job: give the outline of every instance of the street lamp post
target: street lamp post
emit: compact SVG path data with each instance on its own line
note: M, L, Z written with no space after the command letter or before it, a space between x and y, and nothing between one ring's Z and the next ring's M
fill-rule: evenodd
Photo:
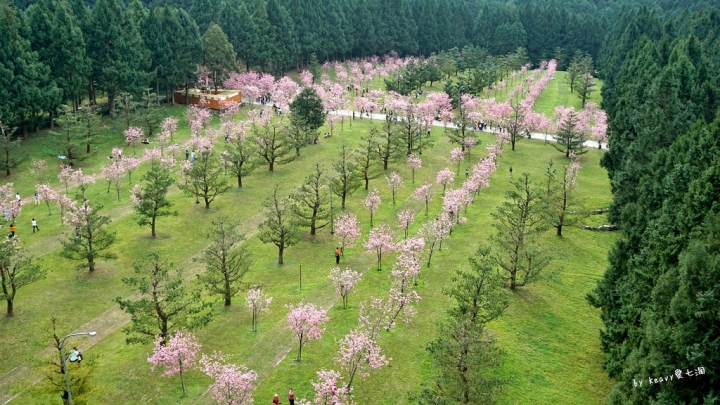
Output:
M331 224L330 234L333 235L334 233L334 227L333 202L333 198L332 200L333 194L332 185L335 178L345 175L349 176L353 175L352 174L351 170L350 172L344 173L339 174L331 178L329 185L330 191L330 226Z
M97 332L82 332L80 333L73 333L66 336L62 338L60 345L60 352L61 362L65 379L66 385L66 390L68 397L68 403L71 405L73 404L71 392L70 383L64 352L64 344L66 339L70 337L79 336L95 336Z

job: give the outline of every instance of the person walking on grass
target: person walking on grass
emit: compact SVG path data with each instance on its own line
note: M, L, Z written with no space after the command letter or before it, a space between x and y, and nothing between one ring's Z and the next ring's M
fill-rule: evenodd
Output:
M273 398L273 402L272 400L273 405L277 405L280 404L279 398L278 394L275 394Z
M39 229L37 225L37 220L36 222L35 218L32 218L31 222L32 226L32 231L34 234L37 230L39 233Z
M294 405L295 398L294 397L294 392L292 388L291 387L288 393L288 399L289 405Z
M37 192L34 195L34 203L35 205L39 205L40 201L40 198Z
M342 254L342 253L339 248L340 247L336 247L335 252L334 250L334 255L336 260L336 264L339 264L340 258L340 257Z
M16 226L13 222L9 227L10 233L9 237L12 238L16 237L15 236Z
M509 168L509 175L512 179L513 175L513 169L511 165Z

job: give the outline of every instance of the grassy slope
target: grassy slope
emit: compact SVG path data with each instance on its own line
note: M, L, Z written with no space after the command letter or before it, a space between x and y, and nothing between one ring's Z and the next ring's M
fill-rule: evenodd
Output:
M41 219L42 234L20 236L38 252L48 253L41 260L53 269L47 280L25 288L18 296L16 319L0 321L3 352L15 354L0 356L0 373L6 372L21 360L26 360L47 343L38 328L53 313L69 331L113 307L112 298L131 294L119 279L130 274L132 261L141 253L156 247L187 267L197 266L186 259L207 244L203 235L211 220L225 213L241 221L258 212L268 186L278 181L286 192L299 183L315 161L323 161L328 169L343 139L353 144L370 127L367 118L349 127L347 121L343 133L303 150L301 158L270 173L262 167L247 180L246 187L218 198L209 212L194 204L190 197L174 194L180 217L160 220L158 240L148 238L149 229L138 227L130 216L119 217L110 227L118 232L119 261L101 264L96 275L79 273L51 247L57 237L49 235L60 230L57 213L47 218L45 206L25 208L20 221L36 216ZM606 251L615 236L568 229L562 240L547 233L547 247L557 257L549 271L558 273L513 294L512 304L505 316L489 326L508 353L502 374L512 379L501 402L509 404L560 403L603 403L610 385L599 366L598 331L600 324L596 311L588 307L583 298L605 267ZM297 344L285 326L283 305L304 298L330 307L337 299L326 276L333 263L334 240L325 228L315 239L305 238L299 246L288 249L284 267L276 265L276 249L251 238L248 243L256 258L255 270L248 280L264 284L274 299L272 310L261 318L259 334L249 333L249 313L241 308L241 296L229 310L217 303L215 321L198 333L207 353L218 349L256 370L264 378L254 397L260 403L292 386L299 397L311 397L310 381L317 369L333 367L332 358L337 348L336 341L354 325L360 300L385 293L389 283L387 276L392 260L386 258L383 271L368 270L376 261L361 248L349 249L344 265L367 272L345 311L336 305L329 310L331 320L323 340L312 342L303 350L303 363L293 363ZM459 226L433 261L433 266L422 273L418 290L423 299L412 322L381 338L381 345L392 360L391 365L356 383L359 404L383 404L406 403L406 393L417 389L419 383L431 373L424 346L433 337L434 325L447 303L441 292L454 268L467 265L466 259L491 232L489 214L500 201L508 185L507 166L512 165L517 175L525 170L539 177L548 158L562 158L551 148L536 141L523 141L514 153L507 150L499 160L499 171L491 177L491 189L484 190L468 212L468 224ZM181 398L178 378L157 378L145 360L152 345L125 346L123 333L117 331L93 347L91 352L101 355L97 381L100 387L92 403L211 403L207 397L198 400L210 380L194 370L188 374L188 395ZM598 166L600 154L594 150L583 157L580 188L592 207L606 206L610 197L606 176ZM390 169L399 170L408 181L398 197L398 206L392 207L384 180L370 182L381 190L385 199L375 222L393 221L396 210L404 207L423 208L410 197L413 190L404 164L396 164ZM424 154L424 166L416 175L416 185L434 180L434 172L446 166L443 158L451 148L436 127L433 136L438 140L432 154ZM116 215L128 214L128 194L126 189L120 204L114 202L113 194L105 195L105 185L92 186L90 199L100 200ZM360 189L349 201L348 210L357 214L368 232L367 214L360 204L366 192ZM23 172L15 180L24 196L32 187ZM37 403L39 398L23 393L15 403ZM95 171L105 161L100 158L83 166ZM297 275L300 264L303 269L303 290L298 292ZM437 213L441 198L437 194L430 210ZM479 150L473 153L473 163L485 153ZM483 143L492 142L491 136L483 136ZM121 139L117 128L114 145ZM110 139L100 150L114 144Z
M578 111L581 107L581 100L577 93L571 93L569 86L566 81L567 72L558 70L555 74L555 79L550 81L545 89L537 99L533 109L537 112L543 113L553 118L555 107L561 105L569 107L573 107ZM596 79L597 84L594 91L588 97L587 102L593 102L599 105L601 100L600 91L602 87L602 80Z

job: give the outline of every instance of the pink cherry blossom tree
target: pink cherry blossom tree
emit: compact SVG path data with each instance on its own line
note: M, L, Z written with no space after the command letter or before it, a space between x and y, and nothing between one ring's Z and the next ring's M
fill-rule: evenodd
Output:
M157 335L154 344L153 355L146 359L152 364L152 370L154 371L156 367L164 367L165 370L162 376L169 377L179 373L180 377L183 393L187 393L184 380L184 372L193 367L196 361L197 356L201 349L201 345L196 337L191 333L180 329L166 341L161 336Z
M389 188L390 188L394 206L396 203L396 192L402 187L403 183L403 179L397 172L393 171L389 176L385 176Z
M407 238L408 234L409 227L415 219L415 213L409 209L405 209L407 210L402 210L398 212L397 217L400 224L400 228L404 231L404 237Z
M73 181L77 183L78 187L81 191L82 197L84 200L85 196L85 192L87 188L90 184L94 184L96 181L96 177L94 174L88 175L83 174L82 169L78 169L72 173L70 177Z
M329 276L332 280L336 291L341 297L343 302L343 308L347 310L348 298L349 294L351 293L355 286L361 279L362 275L359 273L349 268L343 271L338 267L334 267L331 271Z
M448 224L447 215L441 215L440 217L422 224L419 234L424 240L425 255L427 256L427 267L430 267L432 257L434 252L440 249L442 241L448 236Z
M310 71L306 70L302 70L300 73L301 82L303 86L308 87L312 86L313 82L313 75Z
M61 219L61 225L65 225L65 211L70 207L73 202L73 200L63 194L58 194L56 200L55 198L56 206L59 211L60 221Z
M49 180L49 170L46 159L32 159L29 170L35 177L36 184L46 184Z
M378 260L378 270L381 270L382 258L383 254L395 251L395 244L392 235L392 231L389 225L385 224L381 224L371 230L368 236L368 241L363 245L368 251L376 253Z
M209 388L213 398L218 404L225 405L247 405L253 403L252 394L256 388L255 383L258 376L256 372L248 369L245 365L238 366L228 362L228 358L220 353L214 352L212 356L203 355L200 361L202 371L215 381Z
M374 187L368 194L363 203L364 207L370 212L370 226L373 227L373 215L378 209L380 205L382 200L379 191Z
M127 157L128 158L123 158L122 161L126 174L127 172L128 178L128 184L132 183L131 177L133 172L139 168L141 161L141 160L137 158Z
M71 178L73 171L73 170L72 166L64 164L62 164L60 173L58 174L58 178L65 186L66 193L68 193L69 186L69 182Z
M342 377L338 371L321 369L317 372L318 380L312 380L311 383L315 391L314 404L323 405L356 405L353 398L353 389L347 387L341 383Z
M436 182L443 185L443 193L444 195L447 185L453 183L454 181L454 173L448 168L444 168L437 173Z
M403 317L403 321L407 324L416 311L412 304L420 301L421 297L417 292L412 289L413 281L419 273L419 264L411 266L404 266L409 263L397 262L391 273L391 285L388 297L388 302L391 308L388 314L387 321L384 327L387 332L395 327L398 318L402 313ZM423 238L421 238L416 240L421 242L419 243L424 244Z
M52 188L46 184L41 184L36 186L36 191L40 199L46 203L48 210L48 215L52 215L51 214L50 202L56 200L58 197L58 193Z
M454 220L456 224L467 220L459 214L461 210L468 200L467 191L463 188L459 188L457 189L448 189L443 198L443 212L449 216L451 220Z
M260 314L267 312L272 301L272 297L265 294L260 287L248 289L246 300L246 305L252 314L252 331L257 333L257 321Z
M360 227L357 217L351 214L344 214L338 218L335 223L335 237L337 238L340 245L341 252L344 253L344 247L353 247L355 243L361 234Z
M431 184L426 183L416 189L414 193L414 198L419 201L424 201L426 209L426 216L428 215L429 209L429 203L432 198L431 188Z
M167 132L169 135L169 139L172 143L173 139L172 136L177 129L178 123L178 119L174 117L166 117L161 124L161 130Z
M414 184L415 175L415 171L421 168L422 166L422 162L421 158L414 154L410 154L409 156L408 154L407 162L412 174L412 181Z
M462 148L455 148L453 149L452 149L450 154L449 161L456 166L456 174L459 175L460 171L460 166L462 162L465 157L465 153Z
M0 187L0 209L5 217L6 221L15 221L21 210L23 204L22 200L16 197L16 193L13 188L15 183L6 183Z
M296 335L299 341L299 349L296 361L301 362L302 348L310 341L320 339L324 331L323 325L328 321L327 310L318 309L315 304L309 303L305 303L301 301L297 306L290 304L286 306L289 310L287 318L289 327Z
M347 375L347 383L344 387L349 391L352 387L352 383L356 375L363 377L369 376L369 369L378 369L388 364L390 360L386 358L376 340L371 338L368 333L360 328L357 328L350 331L340 342L340 347L337 354L336 359L340 369Z
M136 148L143 140L145 136L143 129L138 127L130 127L125 130L124 134L126 139L127 145L133 147L133 154L137 153L136 152Z
M101 168L101 175L104 179L108 181L108 188L107 192L109 193L111 185L115 185L117 196L118 202L120 199L120 192L123 182L124 177L126 172L124 161L126 159L116 158L107 166Z

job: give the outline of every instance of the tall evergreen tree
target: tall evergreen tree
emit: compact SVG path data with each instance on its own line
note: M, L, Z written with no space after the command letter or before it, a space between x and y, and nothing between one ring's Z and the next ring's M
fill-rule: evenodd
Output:
M146 48L148 49L150 57L150 65L149 70L153 73L155 84L155 93L160 95L160 83L166 84L168 80L172 75L174 69L173 62L175 58L174 54L175 50L169 45L163 25L164 21L160 16L161 10L157 8L149 9L148 17L144 20L143 31L143 41Z
M241 59L245 64L248 71L250 70L250 60L253 46L258 46L259 35L258 30L244 2L237 0L225 0L223 4L222 12L218 16L218 24L226 35L233 48L236 53L236 59Z
M86 56L86 48L84 36L81 27L81 22L74 16L70 4L64 0L56 5L51 34L52 46L52 54L50 65L53 75L63 93L63 100L71 102L74 110L80 105L81 94L83 87L86 83L91 66Z
M177 51L178 57L176 61L177 65L177 80L184 85L186 90L185 99L187 99L191 83L197 80L196 72L198 64L202 60L203 52L203 44L197 24L194 21L184 10L180 9L178 12L178 21L182 29L182 40L180 43L180 47Z
M202 36L204 54L203 52L203 58L205 66L211 71L214 88L216 92L229 75L229 73L236 70L235 60L236 55L232 45L228 40L226 35L218 25L213 22L211 22L206 33Z

